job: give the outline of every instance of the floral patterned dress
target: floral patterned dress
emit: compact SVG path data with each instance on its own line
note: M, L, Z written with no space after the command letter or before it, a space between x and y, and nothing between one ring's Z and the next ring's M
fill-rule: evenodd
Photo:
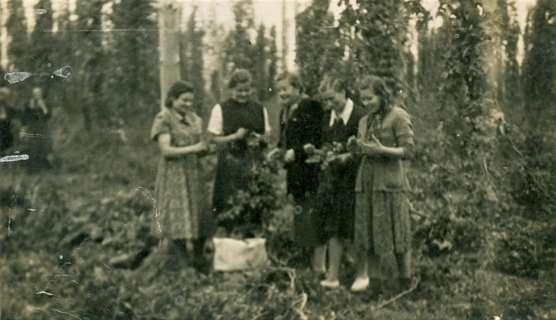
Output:
M205 195L206 191L202 185L199 160L197 154L192 154L170 159L161 156L158 167L155 189L155 199L154 218L152 224L152 231L157 238L183 239L197 239L205 236L209 230L210 212L207 208ZM151 132L151 138L157 141L160 134L169 134L171 138L171 145L175 147L183 147L195 144L200 141L202 132L202 119L193 114L184 117L172 110L166 110L159 113L154 120Z
M406 174L406 169L402 160L385 157L372 157L363 155L356 182L355 231L355 243L358 249L381 256L393 253L405 255L410 250L411 242L410 217L408 210L407 193L410 189ZM370 114L362 118L359 124L358 137L366 141L370 141L373 134L385 147L404 147L406 158L412 157L414 143L412 123L406 111L399 107L394 107L384 115L379 113Z

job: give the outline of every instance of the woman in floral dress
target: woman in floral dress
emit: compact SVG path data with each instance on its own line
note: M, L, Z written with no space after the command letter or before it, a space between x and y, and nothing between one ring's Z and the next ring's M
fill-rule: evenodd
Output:
M155 236L162 240L185 240L189 252L194 249L196 254L201 254L203 242L210 231L210 212L205 204L205 192L201 179L199 155L207 150L207 146L202 137L202 120L194 111L194 98L193 87L190 83L178 81L169 90L165 104L167 108L161 112L155 117L151 132L151 138L157 142L161 153L156 180L155 193L156 202L152 229Z

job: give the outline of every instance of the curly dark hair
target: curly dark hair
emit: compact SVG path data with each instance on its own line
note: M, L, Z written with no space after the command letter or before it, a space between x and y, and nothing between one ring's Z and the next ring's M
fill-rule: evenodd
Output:
M252 82L252 77L249 71L245 69L238 69L234 70L229 80L228 84L228 88L230 89L234 89L237 85L246 83L251 84Z
M178 98L181 94L186 93L194 93L194 89L193 85L189 82L179 80L181 81L176 81L170 88L168 91L165 102L165 106L168 108L172 108L172 104L174 100Z

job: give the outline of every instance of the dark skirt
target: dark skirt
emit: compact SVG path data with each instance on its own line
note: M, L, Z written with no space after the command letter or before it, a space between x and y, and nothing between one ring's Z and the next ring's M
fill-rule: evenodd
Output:
M304 163L295 162L286 166L287 174L287 190L288 194L291 194L296 202L303 202L306 198L308 194L316 194L318 187L318 179L320 168L315 165L308 165Z
M316 218L315 204L316 198L316 192L311 193L307 193L305 197L296 200L296 205L294 208L294 221L293 219L294 227L294 239L299 246L309 248L314 248L320 244L318 230L315 224Z
M314 224L318 231L319 242L323 244L333 237L337 237L346 240L352 240L354 235L354 207L355 203L354 199L355 195L354 191L354 187L344 181L334 179L320 184L317 198L317 202L315 210L315 219Z

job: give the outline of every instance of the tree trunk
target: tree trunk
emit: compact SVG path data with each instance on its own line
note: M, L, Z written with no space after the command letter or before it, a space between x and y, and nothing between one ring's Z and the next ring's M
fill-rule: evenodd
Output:
M496 100L498 97L499 87L502 85L501 80L501 75L503 67L502 64L502 52L503 48L502 46L500 24L497 20L496 9L497 11L497 0L483 0L484 15L488 16L485 20L484 26L486 34L490 36L490 39L485 43L484 58L484 69L487 75L488 87L487 96Z
M167 92L171 85L176 81L180 79L179 38L179 23L180 13L178 7L174 1L168 0L159 0L159 35L160 57L160 75L161 111L164 107L164 103Z

